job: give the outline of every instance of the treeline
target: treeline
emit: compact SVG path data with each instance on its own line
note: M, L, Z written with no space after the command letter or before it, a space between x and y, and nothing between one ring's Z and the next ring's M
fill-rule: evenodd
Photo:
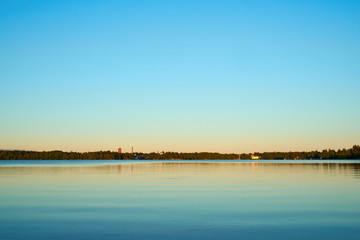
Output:
M187 153L169 152L166 152L162 153L155 153L141 154L139 155L143 157L146 159L158 159L162 160L169 159L193 160L198 160L203 159L207 160L208 159L212 160L221 159L226 159L224 160L233 159L239 159L239 154L223 154L219 153L203 152Z
M327 149L321 151L316 151L304 152L306 151L298 152L270 152L258 153L254 153L254 155L258 156L262 159L269 159L267 160L276 159L360 159L360 146L355 144L352 148L348 149L342 149L337 150ZM240 157L242 159L251 159L251 158L250 154L241 154Z
M45 151L41 152L31 151L20 151L16 150L12 151L6 150L0 150L0 160L107 160L120 160L143 159L149 159L147 160L156 159L163 160L167 159L194 160L207 159L211 160L220 159L230 160L243 159L251 159L252 153L247 154L226 154L206 152L184 153L175 152L147 153L135 153L134 155L130 153L124 153L120 154L116 152L107 151L89 152L82 153L74 152L52 151ZM255 156L259 156L262 159L342 159L360 159L360 145L355 145L349 149L336 150L327 149L322 151L298 152L275 152L253 153Z

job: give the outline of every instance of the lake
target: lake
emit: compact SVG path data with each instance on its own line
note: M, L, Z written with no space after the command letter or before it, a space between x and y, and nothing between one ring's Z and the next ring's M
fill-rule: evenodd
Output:
M198 239L359 239L360 233L360 161L283 161L122 161L86 160L62 161L32 161L0 161L0 239Z

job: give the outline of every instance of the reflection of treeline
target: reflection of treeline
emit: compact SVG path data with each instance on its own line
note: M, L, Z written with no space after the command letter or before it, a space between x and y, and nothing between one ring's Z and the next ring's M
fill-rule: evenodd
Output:
M134 156L130 153L124 153L120 154L116 152L107 151L89 152L82 153L74 152L52 151L37 152L35 151L8 151L2 150L0 153L0 159L3 160L51 160L71 160L82 159L86 160L107 159L121 159L125 160L134 159ZM254 155L258 156L262 159L341 159L360 159L360 146L355 144L352 148L348 149L337 150L337 151L329 149L321 151L301 152L274 152L254 153ZM164 152L158 153L152 152L154 153L135 153L142 159L240 159L251 159L251 154L226 154L206 152L185 153L171 152Z

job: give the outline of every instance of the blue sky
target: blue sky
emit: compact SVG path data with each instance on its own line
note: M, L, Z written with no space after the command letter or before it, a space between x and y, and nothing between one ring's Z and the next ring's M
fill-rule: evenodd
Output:
M120 147L129 152L133 145L137 151L199 151L234 152L308 150L349 147L360 142L360 65L360 1L101 1L0 1L0 80L1 86L0 149L59 150L74 151L115 150Z

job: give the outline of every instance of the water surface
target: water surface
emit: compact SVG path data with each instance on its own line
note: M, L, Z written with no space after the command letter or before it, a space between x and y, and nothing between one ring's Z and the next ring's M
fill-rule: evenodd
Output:
M188 239L262 239L281 238L302 239L306 238L319 239L358 239L360 231L360 163L356 161L180 161L83 161L0 161L0 239Z

